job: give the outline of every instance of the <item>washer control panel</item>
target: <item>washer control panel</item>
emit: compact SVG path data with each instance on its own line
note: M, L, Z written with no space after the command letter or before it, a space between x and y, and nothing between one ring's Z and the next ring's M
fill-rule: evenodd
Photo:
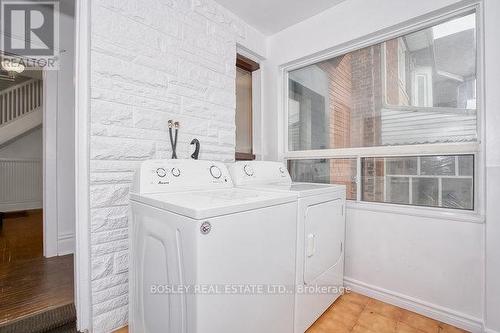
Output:
M272 184L270 183L291 184L292 180L288 171L284 164L279 162L263 161L239 161L228 165L229 170L233 181L235 185Z
M248 176L250 176L250 177L254 175L254 171L251 165L247 164L245 164L243 168L244 173Z
M156 174L158 175L158 177L162 178L166 176L166 171L165 169L160 167L161 168L157 168L156 170Z
M180 169L176 167L172 168L171 172L174 177L179 177L181 173Z
M221 170L218 166L214 165L213 164L210 168L210 174L216 179L220 179L222 175L222 171Z
M172 159L174 160L150 160L142 162L135 173L132 191L136 193L157 193L184 190L197 190L225 188L233 186L229 172L225 164L220 162L212 161Z

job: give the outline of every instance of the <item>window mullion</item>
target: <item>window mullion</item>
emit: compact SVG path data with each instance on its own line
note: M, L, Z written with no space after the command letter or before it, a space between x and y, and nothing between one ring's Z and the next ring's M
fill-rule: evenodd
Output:
M362 192L362 185L361 181L362 177L361 172L362 172L361 167L362 169L361 162L361 157L358 156L357 159L357 163L356 182L356 186L357 190L356 191L356 197L358 202L362 201L361 190Z

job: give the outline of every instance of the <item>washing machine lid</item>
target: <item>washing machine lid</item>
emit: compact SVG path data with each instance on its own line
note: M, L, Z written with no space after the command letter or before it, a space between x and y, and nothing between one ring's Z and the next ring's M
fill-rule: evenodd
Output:
M243 186L240 188L246 188L264 191L286 192L294 194L297 197L304 197L323 194L327 193L338 192L345 192L345 185L322 184L316 183L304 183L296 182L290 184L276 183L253 185Z
M169 211L195 219L201 219L230 214L267 207L296 201L296 196L290 193L270 192L238 188L225 189L202 191L195 191L171 193L164 193L142 194L130 193L131 200Z

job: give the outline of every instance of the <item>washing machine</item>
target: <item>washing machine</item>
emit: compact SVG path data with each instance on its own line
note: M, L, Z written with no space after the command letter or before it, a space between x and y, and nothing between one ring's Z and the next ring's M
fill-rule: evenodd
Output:
M253 333L257 332L288 333L293 332L293 313L294 295L283 288L293 286L295 279L295 248L296 238L295 217L297 213L296 197L289 193L267 192L234 187L227 168L224 163L196 160L150 160L142 163L136 173L130 197L132 214L130 229L130 301L129 328L131 333Z
M234 184L238 187L262 191L274 191L280 193L289 193L294 195L298 203L298 207L296 219L297 227L296 260L296 281L294 325L294 333L304 333L340 295L343 289L345 224L345 203L346 189L344 185L337 185L293 182L285 166L278 162L256 161L241 161L228 165Z

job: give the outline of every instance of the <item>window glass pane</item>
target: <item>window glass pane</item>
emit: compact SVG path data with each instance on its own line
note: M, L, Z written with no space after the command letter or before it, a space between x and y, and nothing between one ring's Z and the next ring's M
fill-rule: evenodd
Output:
M387 188L387 201L393 203L408 204L410 199L409 198L409 182L410 178L406 177L388 177L387 180L389 182L389 186Z
M443 192L443 207L455 208L462 209L473 209L473 182L471 178L461 178L457 179L450 178L444 179L442 184L443 188L442 194Z
M421 165L421 175L455 175L456 171L455 166L455 162L456 156L426 156L420 157Z
M237 67L236 70L236 117L235 121L236 125L236 152L241 153L245 153L252 154L252 73Z
M417 175L418 161L417 157L404 157L402 158L386 158L386 165L387 171L386 169L388 175Z
M362 188L361 197L363 201L379 202L463 209L473 209L474 195L473 166L474 155L458 155L452 156L382 157L369 157L360 159L362 168L361 174ZM457 163L463 166L457 168Z
M464 176L472 176L473 174L474 163L474 159L467 156L459 156L458 159L459 171L459 175Z
M454 142L473 142L477 140L476 121L476 13L454 18L432 27L295 70L289 72L288 125L289 150L327 149Z
M354 200L356 199L356 182L355 184L357 163L356 159L312 159L308 160L288 160L288 167L293 181L306 182L336 184L341 184L346 185L346 195L347 199Z
M439 178L422 178L412 178L412 203L416 205L425 206L438 206L439 200Z

